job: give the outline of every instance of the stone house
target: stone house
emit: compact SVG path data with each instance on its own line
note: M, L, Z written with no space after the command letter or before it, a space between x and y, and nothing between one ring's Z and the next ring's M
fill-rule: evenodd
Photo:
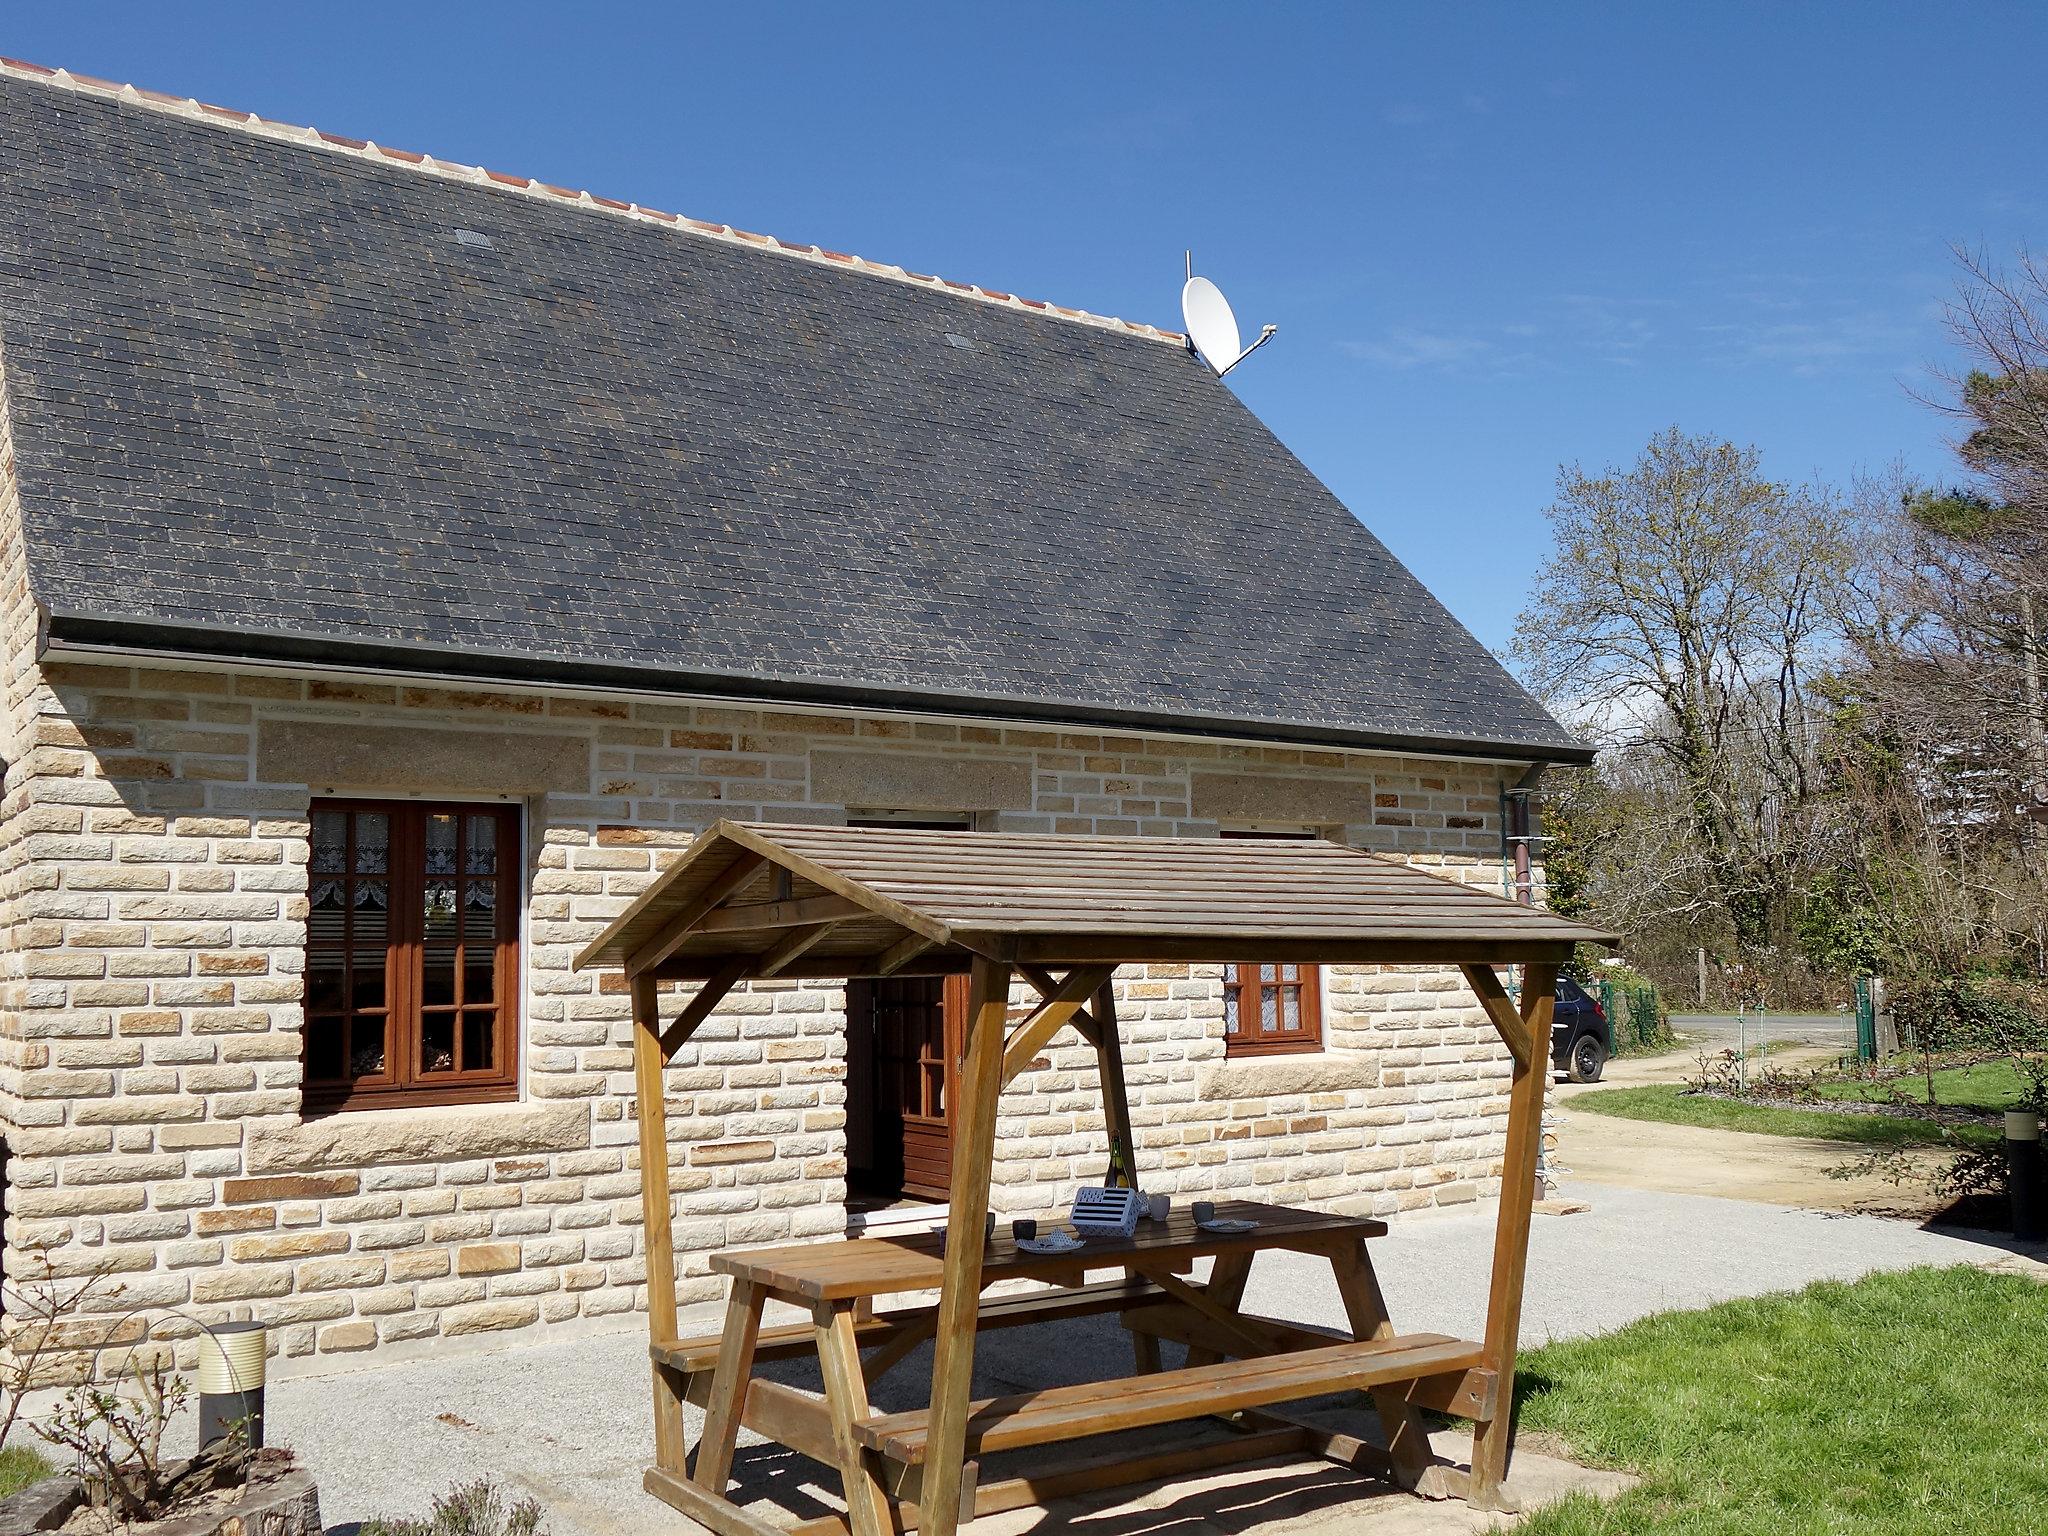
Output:
M81 1344L189 1337L190 1320L247 1311L274 1324L285 1362L618 1323L643 1300L627 999L569 961L699 829L719 817L1179 835L1331 836L1503 890L1514 881L1504 811L1539 766L1587 756L1173 334L172 97L0 61L0 557L6 677L0 883L0 1069L8 1273L118 1274L119 1307L167 1310L79 1333ZM1506 1056L1449 972L1156 967L1119 977L1140 1182L1388 1212L1495 1192ZM704 1259L719 1246L840 1231L944 1194L948 1060L959 1004L936 979L755 985L719 1014L668 1073L682 1301L715 1300ZM1006 1100L996 1204L1042 1210L1100 1173L1105 1151L1090 1054L1062 1037Z

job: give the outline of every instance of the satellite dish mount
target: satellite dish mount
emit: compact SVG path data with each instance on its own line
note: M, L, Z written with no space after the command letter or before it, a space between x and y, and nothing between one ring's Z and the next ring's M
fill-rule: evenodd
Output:
M1273 325L1264 325L1258 338L1248 346L1242 346L1235 314L1217 286L1207 278L1193 275L1191 250L1186 253L1186 279L1182 296L1183 318L1190 346L1221 379L1252 353L1270 341L1278 329Z

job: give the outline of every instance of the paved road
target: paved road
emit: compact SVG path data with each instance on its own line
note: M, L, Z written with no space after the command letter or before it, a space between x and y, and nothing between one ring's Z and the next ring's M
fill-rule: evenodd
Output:
M493 1356L444 1356L271 1385L268 1418L272 1438L305 1454L321 1480L323 1513L329 1525L357 1521L374 1512L424 1513L430 1497L458 1481L486 1474L543 1500L555 1536L615 1536L681 1526L640 1492L640 1473L651 1457L645 1341L637 1329L613 1335L510 1346ZM1539 1219L1533 1236L1523 1329L1525 1341L1605 1331L1652 1312L1913 1265L1985 1261L1998 1250L1879 1218L1819 1214L1761 1204L1593 1185L1568 1185L1565 1192L1591 1201L1587 1214ZM1481 1328L1494 1214L1491 1206L1403 1220L1374 1249L1391 1311L1402 1328L1476 1337ZM988 1335L976 1357L976 1395L1091 1379L1129 1367L1129 1344L1112 1318ZM1343 1313L1326 1265L1298 1256L1273 1253L1260 1259L1247 1302L1261 1313L1341 1327ZM818 1470L796 1457L743 1452L739 1470L749 1488L802 1511ZM909 1406L930 1369L928 1345L878 1385L881 1407ZM815 1370L793 1364L772 1369L793 1384L814 1386Z
M1742 1022L1732 1015L1673 1013L1670 1020L1673 1030L1684 1036L1699 1038L1715 1049L1734 1048L1744 1032L1752 1045L1763 1040L1834 1046L1851 1051L1855 1043L1855 1014L1846 1012L1837 1014L1774 1014L1752 1015Z

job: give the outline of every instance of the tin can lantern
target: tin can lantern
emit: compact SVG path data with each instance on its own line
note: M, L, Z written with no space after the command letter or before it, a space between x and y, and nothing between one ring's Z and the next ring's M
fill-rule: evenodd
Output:
M214 1325L200 1334L197 1374L199 1397L199 1438L202 1449L240 1433L252 1450L264 1446L264 1393L268 1330L257 1322L233 1322Z

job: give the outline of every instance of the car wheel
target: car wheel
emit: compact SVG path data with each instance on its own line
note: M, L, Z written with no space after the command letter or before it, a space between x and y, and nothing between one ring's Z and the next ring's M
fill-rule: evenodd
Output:
M1580 1084L1597 1083L1601 1078L1607 1058L1606 1048L1596 1034L1588 1033L1579 1036L1572 1044L1567 1073L1570 1081Z

